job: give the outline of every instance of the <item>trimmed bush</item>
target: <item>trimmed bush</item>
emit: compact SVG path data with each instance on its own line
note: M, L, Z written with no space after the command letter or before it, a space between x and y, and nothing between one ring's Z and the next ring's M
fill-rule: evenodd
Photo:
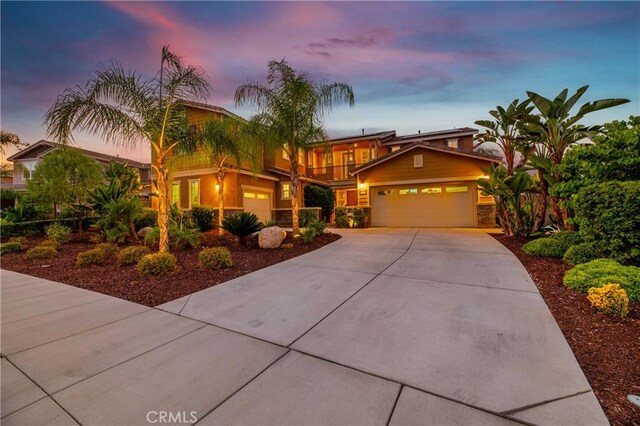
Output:
M364 228L368 226L369 219L366 210L362 208L358 207L357 207L353 209L353 227L356 228Z
M583 237L578 232L568 231L561 231L552 234L548 237L561 242L568 247L579 244L583 243L584 241Z
M117 261L118 265L123 266L127 266L137 264L141 258L150 253L150 249L145 246L133 246L122 249L117 256Z
M522 247L523 251L529 255L554 257L561 258L570 246L556 238L540 238L526 243Z
M100 249L97 248L81 252L77 255L76 261L76 265L79 266L100 265L104 263L107 257L106 252Z
M41 220L25 222L20 222L12 223L4 222L1 227L1 232L3 236L10 236L31 235L43 233L47 226L54 223L66 223L70 225L74 225L74 219L57 219L53 220Z
M12 237L7 241L12 243L16 242L24 246L27 242L27 238L25 237Z
M335 211L335 223L336 227L341 228L348 228L349 226L347 213L347 209L345 208L336 208Z
M222 226L224 230L239 238L241 244L244 244L246 237L262 229L262 225L255 214L247 212L241 212L227 217L223 219L223 224Z
M16 241L11 241L4 243L0 244L0 254L3 255L7 254L20 252L23 250L23 246L20 242Z
M587 298L592 305L605 313L623 318L627 316L629 312L629 299L625 290L621 288L619 284L615 283L610 283L600 287L589 288Z
M205 232L210 230L214 228L214 209L209 207L200 206L194 207L190 210L190 214L193 221L195 225L201 232Z
M105 258L110 258L115 256L118 251L118 247L116 244L112 243L99 243L101 244L97 244L95 248L104 252L105 256Z
M139 260L136 267L137 271L143 275L150 276L158 276L167 274L174 271L177 267L177 260L172 254L164 252L155 253L146 255Z
M600 241L607 253L610 253L612 258L624 264L640 265L640 181L617 182L613 181L589 186L580 190L575 198L575 218L586 241Z
M105 242L106 238L106 235L102 232L95 232L97 233L93 233L89 238L89 240L91 243L98 244Z
M614 260L608 259L600 259L579 265L572 269L566 272L563 281L565 286L586 293L588 289L594 287L601 287L610 283L619 283L622 288L626 291L628 296L631 301L640 302L640 268L632 266L624 266Z
M50 246L44 246L40 245L30 249L26 253L26 258L30 260L37 259L42 259L54 257L57 253L57 251L54 247Z
M605 255L600 243L594 242L588 242L570 246L563 256L564 261L572 265L576 265L589 262L593 260L609 257Z
M72 230L68 227L59 223L54 223L45 228L45 233L49 239L53 240L59 243L59 244L63 244L69 242Z
M335 198L334 192L331 188L314 185L310 185L304 187L304 205L308 207L321 207L321 217L317 219L329 220L333 209Z
M56 241L57 240L48 239L39 243L38 246L45 247L51 247L57 250L61 244Z
M230 251L224 247L215 247L202 250L199 255L199 261L200 265L206 269L213 270L224 268L227 268L233 266L233 262Z

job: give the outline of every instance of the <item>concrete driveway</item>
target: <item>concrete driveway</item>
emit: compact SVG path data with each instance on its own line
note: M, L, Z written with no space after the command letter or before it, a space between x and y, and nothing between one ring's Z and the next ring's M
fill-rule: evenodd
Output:
M450 229L371 229L342 231L343 239L319 250L152 309L82 290L2 271L3 424L26 424L55 419L86 424L144 424L158 422L159 412L173 413L172 423L225 424L428 424L608 424L579 366L535 286L517 259L493 238L478 230Z

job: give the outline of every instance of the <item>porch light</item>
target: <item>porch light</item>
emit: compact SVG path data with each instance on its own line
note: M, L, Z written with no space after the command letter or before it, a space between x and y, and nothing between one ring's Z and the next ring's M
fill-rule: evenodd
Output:
M365 183L361 182L360 184L359 182L359 188L361 189L365 189Z
M220 186L221 185L217 184L215 186L216 191L219 191Z

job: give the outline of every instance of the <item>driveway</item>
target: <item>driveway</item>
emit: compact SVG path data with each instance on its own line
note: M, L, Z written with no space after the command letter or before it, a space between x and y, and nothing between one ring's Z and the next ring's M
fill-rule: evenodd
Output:
M210 424L563 424L608 424L602 411L570 349L535 286L521 264L507 249L482 231L463 229L371 229L339 231L344 237L329 246L152 309L56 283L2 271L2 424L46 422L93 424L143 424L164 422Z

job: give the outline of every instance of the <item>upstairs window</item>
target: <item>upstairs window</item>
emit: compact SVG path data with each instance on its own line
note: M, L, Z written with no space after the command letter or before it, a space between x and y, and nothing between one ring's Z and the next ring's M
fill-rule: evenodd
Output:
M363 163L367 163L370 159L370 151L368 150L365 150L361 151L361 162Z
M394 152L400 149L400 146L396 145L397 146L392 146L391 148L391 152Z
M423 166L423 155L421 154L417 155L414 155L413 158L413 164L414 168L422 168Z
M22 172L23 179L25 180L29 180L31 176L31 171L29 169L25 168L24 168Z
M454 139L447 139L447 147L457 149L459 146L458 139L456 138L452 138Z
M286 142L283 146L282 153L282 158L286 160L290 160L290 158L288 154L289 147L287 143Z
M281 198L284 199L291 199L291 183L287 182L285 183L281 183Z

